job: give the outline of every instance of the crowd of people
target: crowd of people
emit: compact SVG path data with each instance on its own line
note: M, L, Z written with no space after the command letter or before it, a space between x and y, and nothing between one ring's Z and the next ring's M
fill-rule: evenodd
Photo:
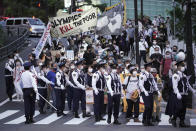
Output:
M190 95L188 91L196 92L190 85L188 80L184 72L186 68L185 58L186 54L183 49L178 49L177 45L172 46L167 38L170 33L167 28L167 21L163 17L157 16L153 21L147 20L143 22L142 26L139 26L139 40L140 64L135 64L135 51L134 34L135 30L133 22L129 20L123 28L122 34L117 36L111 35L99 36L92 32L90 32L68 37L65 41L59 40L54 40L52 46L46 44L38 60L34 53L35 47L29 55L28 60L24 62L16 51L13 56L9 56L9 59L5 67L5 77L8 97L12 100L12 96L14 92L14 86L19 100L24 100L25 110L26 124L33 123L33 117L35 109L35 101L39 96L38 105L41 114L47 113L49 109L56 112L58 117L67 115L63 112L65 109L65 100L68 100L68 109L73 112L75 118L80 118L79 113L79 103L81 103L82 118L94 115L96 122L104 120L103 116L106 112L108 114L107 123L110 124L112 115L114 116L114 124L121 124L118 118L120 110L125 111L127 121L133 118L135 122L141 122L146 126L153 126L155 122L160 122L160 108L161 96L168 102L165 114L170 116L170 122L176 127L176 119L180 117L180 127L188 127L184 122L186 112L187 98ZM86 90L93 90L93 103L87 105L86 98ZM141 112L140 107L141 97L144 104L143 119L140 121L139 116ZM67 56L67 51L74 51L74 58L72 59ZM53 104L48 103L51 99Z

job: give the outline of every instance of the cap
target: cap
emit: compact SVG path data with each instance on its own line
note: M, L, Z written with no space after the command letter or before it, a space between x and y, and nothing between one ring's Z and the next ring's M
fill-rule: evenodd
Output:
M32 63L30 62L26 62L22 65L25 67L29 67L32 66Z
M145 68L150 67L152 66L152 62L151 62L144 64L144 66Z
M105 66L107 62L105 61L107 60L102 60L97 64L96 68L97 67L98 69Z
M180 66L185 66L185 63L182 61L177 62L175 65L177 65L177 67Z
M117 65L116 64L112 64L109 66L113 69L117 69Z
M83 64L84 58L81 59L76 62L76 66Z
M59 68L60 68L64 66L65 66L65 62L63 62L59 64Z

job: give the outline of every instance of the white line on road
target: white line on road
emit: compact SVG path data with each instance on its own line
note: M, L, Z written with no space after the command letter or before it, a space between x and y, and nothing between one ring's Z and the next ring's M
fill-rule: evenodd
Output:
M0 103L0 106L2 106L9 101L9 98L7 98L7 99ZM15 94L14 93L12 97L15 97L17 95Z
M196 119L190 119L190 125L192 126L196 126Z
M33 124L45 124L43 125L48 124L49 124L61 118L63 116L57 117L57 115L58 114L54 113L49 116ZM66 114L69 112L67 111L63 112Z
M26 118L25 120L25 115L22 115L22 116L11 121L4 123L7 124L19 124L25 122ZM35 113L34 117L38 116L40 114L39 111L35 111Z
M105 115L103 118L107 120L96 122L95 125L109 125L107 122L108 115ZM111 123L113 123L114 119L114 118L112 114ZM119 116L122 114L120 111Z
M14 114L20 111L18 110L8 110L2 113L0 113L0 120L1 120Z
M63 124L70 125L78 125L90 118L91 117L87 117L83 118L82 115L83 114L78 115L81 117L79 118L74 118L69 121Z

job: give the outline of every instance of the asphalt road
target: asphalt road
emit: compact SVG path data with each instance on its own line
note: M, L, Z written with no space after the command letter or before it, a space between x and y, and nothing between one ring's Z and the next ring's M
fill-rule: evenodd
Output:
M0 60L0 102L6 99L7 98L6 91L5 83L4 74L4 70L5 64L7 60L8 59L3 59L5 60ZM31 51L33 47L34 48L37 44L39 40L39 38L29 38L30 44L27 43L24 47L22 47L21 51L20 49L20 54L24 61L27 60L28 56L28 55Z

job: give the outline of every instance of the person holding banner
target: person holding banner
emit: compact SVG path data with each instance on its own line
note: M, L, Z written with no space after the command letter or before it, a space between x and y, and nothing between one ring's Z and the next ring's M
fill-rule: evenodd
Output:
M100 62L97 66L98 71L97 71L93 74L92 81L92 87L94 91L94 107L95 121L97 122L101 120L106 120L102 117L104 106L104 91L106 84L105 77L104 79L105 68L104 70L105 66L106 63L102 62L102 63Z
M121 95L122 93L122 86L119 75L117 73L117 65L114 64L110 66L112 68L112 72L107 76L106 77L107 88L108 92L107 91L108 95L108 116L107 123L110 124L111 122L111 118L113 109L114 107L114 114L113 112L114 118L114 123L115 125L119 125L121 124L118 120L119 111Z

